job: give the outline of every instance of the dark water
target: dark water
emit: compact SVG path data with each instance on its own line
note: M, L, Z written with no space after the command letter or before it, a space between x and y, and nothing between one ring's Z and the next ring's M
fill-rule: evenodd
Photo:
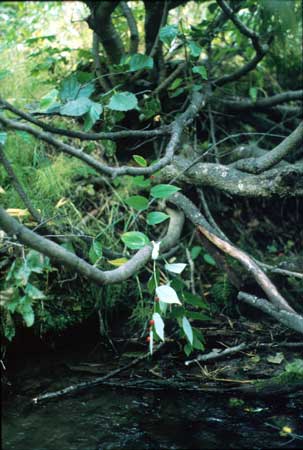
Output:
M28 397L18 396L5 402L3 411L2 442L2 450L69 450L152 449L197 449L212 448L216 449L243 448L255 449L268 448L303 448L303 397L300 393L286 399L262 401L244 399L245 404L240 407L229 407L229 397L188 393L145 392L99 387L92 390L73 396L50 401L34 407L25 407ZM292 435L280 436L279 432L287 424L292 430Z

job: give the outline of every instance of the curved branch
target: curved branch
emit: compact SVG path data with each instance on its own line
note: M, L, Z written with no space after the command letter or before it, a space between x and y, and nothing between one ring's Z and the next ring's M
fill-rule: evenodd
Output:
M260 42L260 38L259 35L245 25L237 16L232 9L225 0L217 0L217 3L224 12L234 24L242 34L249 38L252 42L255 49L257 53L262 53L262 46Z
M30 230L8 214L4 209L0 207L0 226L8 235L15 235L18 241L57 261L94 282L99 285L112 284L121 282L126 280L144 267L151 257L152 249L151 245L147 245L138 251L129 261L118 268L110 271L103 271L95 267L59 245L45 238ZM184 214L177 211L168 210L170 217L170 221L167 234L161 244L161 252L166 251L177 243L180 238L184 221Z
M1 98L0 99L0 104L3 108L10 111L28 121L51 133L66 136L73 138L77 138L81 140L116 140L124 138L141 137L149 138L149 137L166 135L170 133L170 126L164 126L160 128L153 130L128 130L115 132L111 132L89 133L78 131L67 130L60 128L54 127L50 125L43 122L29 114L15 107L8 102Z
M272 150L268 152L264 155L257 158L250 158L243 161L238 161L236 164L236 168L254 174L258 174L267 170L274 166L278 163L287 155L294 150L296 150L301 144L301 148L303 148L303 122L287 137L277 146Z
M156 163L148 167L133 167L131 166L111 167L97 160L88 154L84 153L82 150L62 142L47 133L39 131L32 127L27 125L21 124L15 121L6 118L0 114L0 122L10 128L25 131L42 140L49 143L60 150L83 161L100 173L104 173L113 177L125 175L149 175L161 169L171 162L183 132L185 126L191 123L198 113L200 109L205 103L204 95L198 93L194 93L192 101L188 108L171 124L171 136L165 151L165 155Z

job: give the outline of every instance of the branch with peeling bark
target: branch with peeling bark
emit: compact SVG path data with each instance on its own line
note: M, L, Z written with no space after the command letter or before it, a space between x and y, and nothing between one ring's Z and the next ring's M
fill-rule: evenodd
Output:
M292 312L294 312L293 308L291 308L286 300L282 296L267 276L250 256L230 243L217 236L215 232L195 205L186 197L179 193L177 193L170 197L170 202L171 202L182 210L187 218L191 221L206 238L222 251L227 254L238 260L253 277L266 294L270 300L277 308Z
M118 268L110 271L103 271L90 264L64 248L48 239L45 238L30 230L8 214L4 209L0 207L0 228L4 230L9 236L15 236L18 241L62 264L75 272L80 274L99 285L111 284L121 282L126 280L135 274L151 259L152 249L151 245L146 245L141 249L127 262ZM183 213L172 209L166 209L170 217L170 221L166 236L162 241L160 249L162 252L166 251L177 244L180 238L184 221L184 217Z

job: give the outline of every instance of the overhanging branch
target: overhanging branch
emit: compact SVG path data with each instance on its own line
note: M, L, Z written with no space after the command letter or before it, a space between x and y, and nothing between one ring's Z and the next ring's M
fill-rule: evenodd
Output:
M147 245L138 251L129 261L118 268L110 271L103 271L90 264L64 248L48 239L45 238L30 230L8 214L4 209L0 207L0 228L10 235L15 236L19 242L30 247L73 270L99 285L113 284L121 282L126 280L142 269L151 257L152 249L151 245ZM184 221L184 214L174 210L168 209L168 213L170 216L170 221L167 233L161 244L161 252L165 251L177 244L180 238Z

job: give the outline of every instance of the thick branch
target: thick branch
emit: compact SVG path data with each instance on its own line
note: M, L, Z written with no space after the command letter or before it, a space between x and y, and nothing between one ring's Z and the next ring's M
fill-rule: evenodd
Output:
M89 26L99 37L102 45L108 57L113 64L119 64L124 52L123 45L119 35L114 28L111 17L112 13L120 1L116 0L109 1L105 0L101 2L93 1L95 2L88 2L88 6L90 7L91 13L87 20Z
M265 171L269 169L278 163L287 155L294 150L296 150L301 144L301 148L303 148L303 122L286 138L276 147L262 156L257 158L250 158L244 161L238 161L235 168L251 173L258 174Z
M287 326L287 327L292 329L302 334L303 334L303 316L300 315L294 312L290 312L285 310L279 310L265 299L261 299L257 297L243 292L239 292L238 297L239 300L242 300L252 306L257 308L270 315L280 322Z
M144 267L151 257L152 247L147 245L138 251L129 261L118 268L110 271L102 271L67 250L59 245L43 237L32 231L20 223L8 214L4 209L0 207L0 227L9 235L15 235L19 242L30 247L68 267L72 270L84 276L99 285L118 283L126 280L132 276L142 268ZM161 252L165 251L175 245L179 241L181 234L184 221L184 214L173 210L167 210L171 218L166 236L161 245Z
M221 164L207 163L197 163L179 156L175 156L171 164L164 168L161 172L160 177L161 181L166 182L176 179L187 184L193 184L197 186L208 186L233 195L249 197L271 197L275 195L283 197L303 196L303 162L292 164L285 163L283 167L279 168L275 168L259 175L248 174L229 166L225 166Z
M198 224L198 228L201 233L207 237L210 241L224 252L241 262L248 272L251 273L257 282L267 295L273 304L280 309L284 309L293 312L293 309L289 306L287 302L282 296L267 276L252 259L246 253L220 238L214 234L210 232L202 226Z

